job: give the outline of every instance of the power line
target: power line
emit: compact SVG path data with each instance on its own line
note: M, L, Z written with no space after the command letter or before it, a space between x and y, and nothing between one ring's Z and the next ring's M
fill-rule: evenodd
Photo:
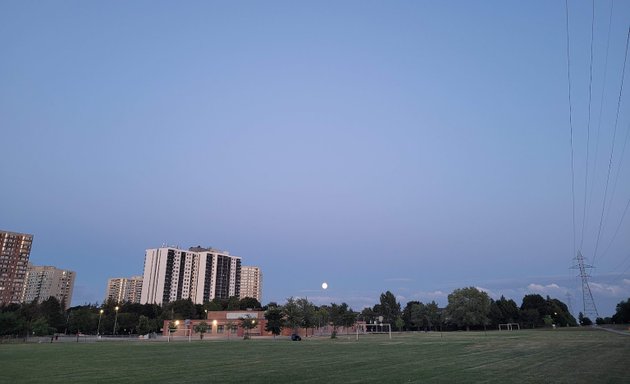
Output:
M612 143L610 155L607 175L602 206L602 210L600 220L593 258L593 266L596 257L602 230L605 209L612 163L615 145L616 135L620 108L624 82L626 64L627 62L628 46L630 39L630 27L628 31L624 56L624 60L621 77L621 82L618 99L616 115L613 131Z
M595 1L593 0L592 3L591 36L590 51L589 76L588 97L588 109L587 130L586 153L586 164L584 184L584 192L583 211L580 249L582 248L584 240L584 232L586 224L586 215L587 199L586 199L588 187L589 165L590 143L590 135L592 95L593 65L593 56L594 34L595 12Z
M614 0L611 0L610 5L609 19L607 35L606 52L605 58L603 80L602 91L600 99L599 113L597 131L595 149L593 170L595 171L597 168L599 145L600 134L604 100L607 78L608 63L610 42L611 31L613 11L614 5ZM589 196L589 207L593 199L593 194L595 189L593 184L591 188L591 192Z
M626 132L620 157L619 158L619 167L618 165L613 185L612 192L607 211L606 212L605 219L608 218L612 207L612 203L614 200L615 195L621 169L623 168L623 161L625 154L626 149L628 140L630 135L630 124Z
M566 28L566 38L567 68L568 92L569 114L570 138L571 156L571 181L572 203L572 216L573 238L573 254L575 254L576 248L576 234L575 211L575 181L574 158L573 132L572 115L571 85L570 45L569 26L569 17L568 0L565 0Z
M629 207L630 207L630 199L628 199L628 201L622 214L621 218L619 222L612 238L609 244L603 253L601 257L605 256L607 254L618 234L623 222Z

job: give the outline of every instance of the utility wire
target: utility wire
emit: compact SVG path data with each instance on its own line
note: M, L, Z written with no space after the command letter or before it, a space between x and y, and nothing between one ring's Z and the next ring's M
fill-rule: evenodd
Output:
M596 172L598 159L599 145L600 133L603 110L605 90L606 89L607 77L608 64L611 29L613 12L614 4L614 0L611 0L610 5L609 19L607 35L606 51L604 68L603 81L602 91L600 101L598 122L596 138L594 160L593 170ZM594 182L591 187L591 192L589 196L589 206L591 205L595 188L594 189Z
M630 199L628 199L628 201L622 214L621 218L619 222L612 238L609 244L603 253L601 257L605 256L608 252L617 236L621 227L627 212L630 206ZM615 268L615 270L619 269L620 268Z
M630 270L630 264L626 269L621 272L618 277L620 277L626 273L626 272ZM617 269L625 264L626 261L630 260L630 255L628 255L628 257L621 263Z
M581 237L579 249L582 249L584 238L584 234L587 217L586 215L588 182L589 170L590 139L591 114L592 96L593 66L593 56L594 34L595 12L595 0L593 0L592 3L591 37L590 50L589 76L588 97L588 109L587 130L586 153L586 163L584 185L583 213L582 218L582 224Z
M570 39L569 32L569 17L568 0L565 0L566 28L566 43L567 65L568 94L569 112L570 139L571 155L571 181L572 203L572 216L573 238L573 254L576 254L576 233L575 210L575 181L574 158L573 133L572 114L571 85Z
M596 257L602 230L605 209L606 203L612 163L614 152L617 128L622 95L625 75L625 71L627 60L628 48L628 44L630 40L630 29L629 27L627 37L624 57L624 61L622 69L620 90L619 93L617 107L615 122L613 130L612 145L609 160L608 169L604 193L604 195L600 220L593 258L593 266Z
M615 192L621 169L622 169L623 160L629 137L630 137L630 125L629 123L626 131L626 135L624 140L624 144L622 150L621 158L619 167L617 168L617 172L613 186L613 193L611 197L609 206L605 217L609 217L610 212L614 198ZM603 253L601 257L605 256L608 252L614 242L623 223L627 212L630 206L630 198L629 198L610 242Z
M625 152L630 134L630 126L629 124L625 137L621 153L619 157L619 165L617 169L613 185L611 197L609 201L608 207L605 216L605 221L609 217L612 206L612 202L614 201L616 190L620 174L623 167L623 160L625 156Z

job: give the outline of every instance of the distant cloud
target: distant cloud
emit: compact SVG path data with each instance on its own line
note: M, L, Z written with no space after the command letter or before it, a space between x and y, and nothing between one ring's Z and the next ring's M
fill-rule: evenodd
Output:
M597 293L604 296L615 297L626 296L630 295L630 282L626 279L623 280L623 285L606 284L606 283L591 282L590 287L593 293Z
M497 295L496 293L491 290L487 288L476 286L478 287L474 287L480 291L484 292L488 294L488 296L492 297L496 297Z
M566 288L562 287L555 283L545 285L533 283L530 283L527 287L528 291L537 293L545 295L551 295L560 296L566 294L569 290Z
M433 301L439 302L437 303L441 305L446 305L448 293L446 293L440 290L436 290L434 291L417 291L415 292L407 298L405 298L405 302L400 301L403 307L408 301L416 300L425 303Z

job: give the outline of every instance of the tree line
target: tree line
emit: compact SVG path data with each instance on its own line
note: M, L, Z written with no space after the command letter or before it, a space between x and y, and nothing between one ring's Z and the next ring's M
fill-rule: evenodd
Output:
M215 299L204 304L194 304L190 299L174 301L163 305L108 301L100 305L90 304L63 309L64 305L52 296L40 303L35 302L0 306L0 337L25 337L55 334L81 334L126 335L160 332L165 320L178 319L206 319L208 311L258 309L264 310L268 331L278 336L286 328L296 331L301 328L308 334L318 327L331 326L333 337L340 327L350 327L357 321L390 324L394 331L422 331L496 328L499 324L516 323L525 328L532 328L548 326L571 326L592 324L591 320L581 314L576 321L564 302L557 299L534 294L525 295L519 307L514 300L503 297L497 300L491 299L488 294L474 287L455 289L448 297L448 305L441 309L435 301L427 303L409 300L403 308L391 291L380 294L380 302L357 313L345 303L318 306L304 298L288 298L283 305L273 302L263 306L255 299L232 297L228 299ZM630 323L630 299L618 303L614 317L604 319L596 318L597 323Z

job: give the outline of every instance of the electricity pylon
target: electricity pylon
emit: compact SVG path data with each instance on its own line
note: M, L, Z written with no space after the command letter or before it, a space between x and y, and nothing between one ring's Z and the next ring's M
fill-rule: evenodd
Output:
M594 267L586 264L583 256L579 250L575 259L577 264L572 267L574 269L578 269L582 284L583 302L583 315L589 318L594 321L598 317L598 313L596 307L592 294L588 280L590 275L586 270Z

